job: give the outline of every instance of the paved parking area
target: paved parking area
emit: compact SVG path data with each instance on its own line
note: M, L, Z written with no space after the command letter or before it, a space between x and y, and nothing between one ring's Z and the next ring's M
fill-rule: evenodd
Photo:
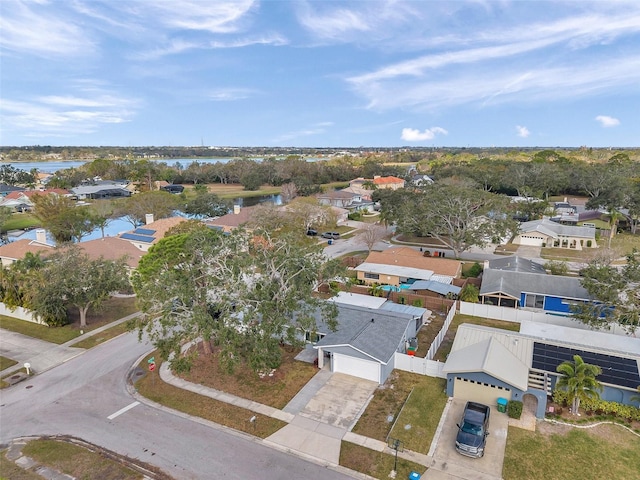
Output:
M367 404L369 399L377 387L378 383L350 376L326 371L318 374L330 376L323 379L324 384L315 391L313 395L290 423L266 439L267 442L277 447L321 460L334 465L339 463L341 440L353 425ZM292 412L299 409L292 406Z
M450 480L457 479L480 480L494 480L501 479L507 435L508 423L508 416L504 413L499 413L495 407L491 407L491 416L489 430L490 434L487 440L484 458L472 458L459 454L455 449L455 440L458 430L456 425L460 420L466 401L458 399L452 399L435 449L433 463L429 468L424 478L430 480Z

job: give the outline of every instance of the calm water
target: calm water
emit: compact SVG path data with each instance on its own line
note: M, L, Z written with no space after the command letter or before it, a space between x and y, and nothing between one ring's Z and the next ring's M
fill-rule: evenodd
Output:
M17 162L13 163L9 162L1 162L11 164L15 167L23 170L30 171L35 168L40 172L47 173L54 173L59 170L71 168L76 168L89 162L79 161L53 161L49 162ZM184 169L196 161L201 164L212 163L226 163L232 160L232 158L217 158L195 159L178 158L174 159L166 159L150 160L159 163L165 163L170 166L174 166L178 164ZM253 159L258 161L262 159Z

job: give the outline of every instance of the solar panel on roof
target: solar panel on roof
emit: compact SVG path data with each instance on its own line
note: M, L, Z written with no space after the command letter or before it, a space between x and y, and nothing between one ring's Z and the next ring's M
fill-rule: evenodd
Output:
M597 377L598 381L609 384L628 387L635 389L640 383L640 375L638 371L638 364L636 360L628 358L616 356L547 344L534 342L533 359L532 367L537 369L555 373L558 365L567 360L573 361L573 355L580 355L585 363L597 365L602 369L602 374Z
M149 236L140 235L136 235L131 233L124 233L126 234L122 234L120 238L130 240L142 242L147 243L152 243L154 240L154 238Z
M140 228L136 228L133 233L136 234L152 236L157 232L155 230Z

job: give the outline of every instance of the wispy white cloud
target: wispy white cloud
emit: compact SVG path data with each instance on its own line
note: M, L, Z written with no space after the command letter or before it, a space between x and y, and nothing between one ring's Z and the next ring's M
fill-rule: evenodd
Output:
M530 136L530 132L528 128L524 126L517 125L516 127L517 135L522 138L526 138Z
M447 135L448 131L440 127L432 127L421 132L417 129L407 128L402 129L401 139L406 141L415 142L429 140L431 140L435 138L437 134Z
M74 20L57 13L55 9L28 1L14 0L4 3L0 17L0 51L4 51L3 55L9 52L24 52L46 57L51 56L70 56L87 54L95 49L94 41Z
M213 101L230 101L241 100L249 98L253 96L257 93L255 90L240 88L221 88L217 89L213 89L206 93L207 98Z
M333 126L333 122L324 121L326 122L319 122L306 129L302 129L285 133L273 139L273 143L277 144L283 142L287 142L301 138L317 135L321 135L327 131L327 127Z
M27 100L21 99L4 99L0 106L0 113L5 123L12 131L20 133L24 136L74 136L78 134L86 134L96 132L101 125L122 123L130 121L139 105L136 100L115 94L105 90L99 90L89 82L85 84L81 83L73 85L75 93L81 93L85 95L56 95L42 96Z
M599 115L595 117L595 120L599 122L601 126L606 128L618 126L620 123L619 119L609 116L603 115Z

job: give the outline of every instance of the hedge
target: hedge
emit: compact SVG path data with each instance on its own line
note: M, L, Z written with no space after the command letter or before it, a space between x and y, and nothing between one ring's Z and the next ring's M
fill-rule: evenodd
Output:
M507 404L507 413L509 418L520 419L522 413L523 407L523 402L516 400L510 400Z
M640 421L640 408L630 405L626 405L616 402L597 399L588 399L580 401L580 406L587 414L610 415L628 421ZM567 392L560 390L555 390L553 394L553 401L558 404L565 406L569 404Z

